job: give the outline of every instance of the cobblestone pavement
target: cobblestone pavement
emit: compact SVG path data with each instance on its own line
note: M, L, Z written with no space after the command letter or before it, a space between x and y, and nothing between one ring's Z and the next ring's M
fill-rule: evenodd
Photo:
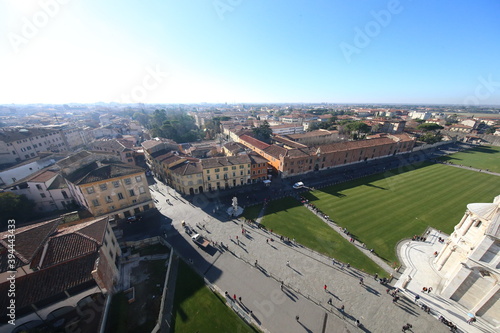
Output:
M170 241L177 242L179 238L186 244L193 244L181 225L182 221L186 221L192 228L210 240L217 243L216 249L222 243L228 247L211 254L198 249L199 256L194 257L187 249L174 247L185 260L192 259L194 268L203 275L219 290L242 296L245 313L251 310L254 314L253 321L269 332L275 333L284 332L400 332L403 325L410 322L413 326L413 332L448 332L447 328L433 317L425 313L410 299L403 297L394 305L392 297L386 293L387 287L383 286L372 277L353 269L342 269L339 264L333 264L332 259L314 252L297 244L287 245L268 232L245 224L246 233L242 235L242 222L228 219L221 214L218 218L205 214L212 208L205 206L203 210L192 205L184 199L173 199L172 189L169 189L171 206L165 202L166 185L158 184L158 191L153 191L153 196L158 198L158 205L162 213L172 219L172 227L164 231ZM345 316L338 310L343 304L345 308ZM362 327L355 327L356 320L360 321ZM364 279L364 285L360 285L360 277ZM284 284L284 291L281 290L281 280ZM327 304L330 298L333 304ZM266 242L271 237L274 241ZM323 290L326 283L327 291ZM295 318L298 314L299 323Z

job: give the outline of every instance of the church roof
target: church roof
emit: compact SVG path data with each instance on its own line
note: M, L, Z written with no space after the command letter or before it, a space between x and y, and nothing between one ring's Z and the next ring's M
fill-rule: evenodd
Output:
M478 216L487 220L491 220L494 216L496 209L497 211L498 204L492 203L472 203L467 205L467 207L470 211Z

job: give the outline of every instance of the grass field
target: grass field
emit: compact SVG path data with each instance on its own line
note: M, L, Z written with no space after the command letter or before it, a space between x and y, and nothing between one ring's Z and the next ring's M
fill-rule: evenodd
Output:
M440 158L443 161L451 162L452 163L466 166L470 166L475 168L484 170L488 169L490 171L500 173L500 147L492 146L481 146L473 149L457 153L447 156Z
M243 218L251 220L256 220L259 214L262 209L263 204L260 204L245 208L243 213L242 216Z
M451 233L455 225L459 222L465 211L467 203L478 202L491 202L495 196L500 194L500 177L439 164L432 165L427 164L408 172L388 172L341 184L303 194L312 202L341 226L345 227L369 248L373 248L378 255L390 263L397 262L395 247L400 240L423 232L427 226L432 226L447 233Z
M184 262L180 262L175 290L172 329L171 331L175 333L193 333L197 332L210 333L232 333L236 332L247 333L258 333L259 331L248 325L231 310L225 305L224 300L212 292L209 288L205 286L203 279L193 271Z
M291 198L285 198L279 200L273 201L268 204L262 223L267 229L271 229L275 232L291 239L295 238L297 242L309 248L346 263L350 263L352 266L371 274L377 273L384 277L385 272L351 243L345 239L296 200Z

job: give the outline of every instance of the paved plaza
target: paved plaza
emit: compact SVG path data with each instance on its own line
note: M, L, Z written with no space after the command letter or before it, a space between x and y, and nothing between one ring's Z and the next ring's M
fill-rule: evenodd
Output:
M412 241L409 240L401 243L398 247L399 255L404 264L407 268L394 286L402 288L403 284L407 285L403 292L410 298L414 299L417 294L420 298L420 302L430 307L436 317L442 316L453 323L464 332L476 333L485 332L497 332L499 331L487 323L480 318L472 325L467 324L468 315L468 311L457 303L437 295L443 287L443 283L442 274L436 270L433 262L435 258L434 253L441 251L444 245L438 241L439 237L446 239L448 235L446 235L434 229L430 229L426 242ZM433 289L430 293L421 292L424 287Z
M245 317L249 318L263 330L271 333L288 332L401 332L403 325L411 323L413 332L449 332L448 328L437 320L435 314L426 314L414 300L413 293L421 289L421 284L431 285L429 281L419 282L421 275L426 276L427 272L417 273L420 268L417 264L407 264L413 279L408 285L408 291L401 291L399 302L393 303L393 297L387 293L387 288L370 276L351 268L347 268L327 257L296 244L286 244L269 232L223 215L212 216L208 214L216 203L207 201L202 205L195 206L185 199L175 195L172 189L167 190L164 184L158 182L152 194L158 201L157 206L161 212L172 220L171 224L162 224L163 232L178 254L218 290L242 298L242 303L229 301ZM207 251L195 246L181 224L183 220L198 233L217 244ZM481 328L481 322L475 327L466 324L463 315L464 332L488 332ZM413 244L422 245L435 243L413 242L410 247L403 245L403 255L411 257ZM401 287L407 273L391 284ZM436 298L434 294L426 295L421 299ZM444 315L458 325L459 321ZM389 292L395 290L391 285ZM340 310L344 305L344 313ZM358 319L361 326L356 325ZM165 201L168 197L170 204Z

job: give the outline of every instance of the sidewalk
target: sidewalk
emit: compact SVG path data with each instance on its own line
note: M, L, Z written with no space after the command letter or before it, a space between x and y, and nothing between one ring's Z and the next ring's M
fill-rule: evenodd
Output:
M178 250L189 252L179 253L186 258L192 258L194 250L202 257L194 259L193 266L198 272L205 272L206 278L220 289L242 297L245 306L257 316L259 325L273 333L316 332L326 333L349 332L399 332L405 323L412 323L415 332L450 332L447 328L433 317L426 314L410 299L403 298L396 304L392 304L392 297L385 292L387 288L370 276L354 269L347 269L338 264L333 264L332 259L313 251L298 244L284 243L275 235L237 220L230 220L224 217L222 221L213 216L208 215L201 209L186 202L175 201L173 206L169 206L162 200L162 212L172 219L172 227L176 229L175 237L182 237L184 244L193 244L181 225L182 220L189 221L193 227L196 223L205 224L205 228L199 232L213 242L229 246L227 251L223 249L221 254L212 255L195 247L183 248ZM342 305L346 306L344 317L339 310ZM356 327L355 320L362 322L363 328ZM295 320L296 314L300 316L300 323ZM364 284L360 284L360 277L364 277ZM285 291L279 286L283 280ZM247 232L242 234L242 226ZM254 267L257 259L259 267ZM333 304L327 304L330 298ZM325 283L328 288L324 290Z
M466 322L468 318L466 309L456 302L439 296L444 282L442 274L436 270L433 263L435 251L440 252L444 245L438 241L439 237L447 239L448 235L442 233L434 229L431 229L426 242L408 240L399 244L398 251L398 255L406 267L395 287L402 289L404 294L410 299L414 300L416 295L420 296L419 302L428 306L431 308L431 312L436 319L442 316L456 325L462 332L478 333L493 332L498 331L479 317L474 324L470 325ZM427 288L432 287L432 291L428 293L421 292L423 287ZM403 286L408 277L412 277L410 281L404 289Z

